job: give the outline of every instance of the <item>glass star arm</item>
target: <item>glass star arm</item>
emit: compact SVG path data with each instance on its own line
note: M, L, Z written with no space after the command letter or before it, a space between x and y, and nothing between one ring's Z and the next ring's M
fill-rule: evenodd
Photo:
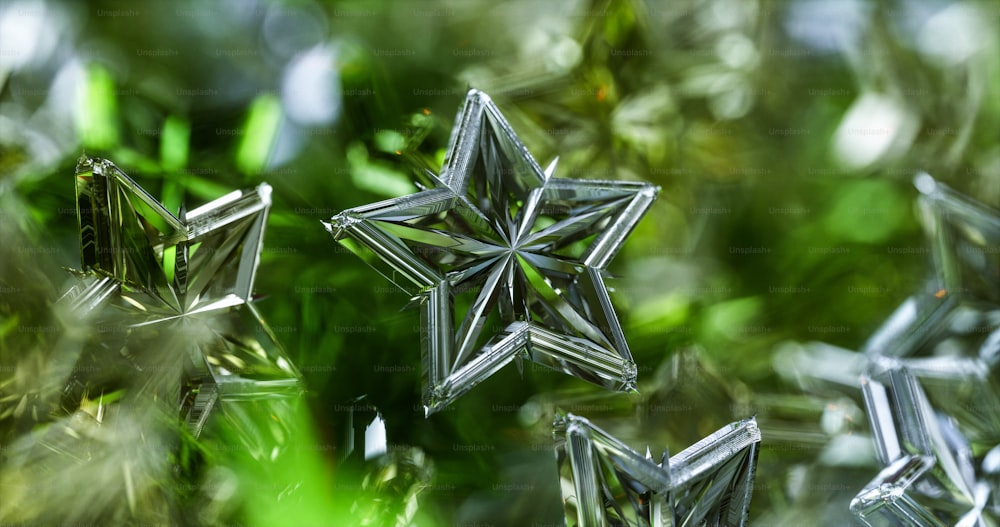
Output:
M937 285L947 294L959 294L1000 303L1000 213L974 200L955 191L926 174L919 174L914 180L914 184L921 193L920 205L936 268L938 272Z

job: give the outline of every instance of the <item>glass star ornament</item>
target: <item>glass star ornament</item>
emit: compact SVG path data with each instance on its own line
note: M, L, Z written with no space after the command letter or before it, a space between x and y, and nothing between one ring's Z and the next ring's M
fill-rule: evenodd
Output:
M270 186L263 184L252 190L236 191L202 206L175 216L110 161L82 156L75 173L83 278L60 300L83 312L96 312L99 338L96 352L87 354L75 371L86 373L76 375L67 391L83 390L95 381L120 384L131 375L181 372L180 412L193 434L200 434L212 409L220 400L238 402L298 395L301 390L300 376L250 299L270 203Z
M642 455L583 418L571 414L557 415L554 425L555 451L559 468L567 527L602 527L611 525L626 527L693 527L706 525L741 526L746 524L752 493L761 436L755 419L751 418L729 424L674 456L664 452L661 462L655 462L649 453Z
M924 173L914 180L921 195L919 204L930 245L934 271L924 290L909 297L872 336L863 348L871 371L862 386L880 460L888 467L856 498L853 510L866 521L875 518L906 525L950 525L963 520L968 525L983 525L987 518L997 523L996 498L988 499L987 454L1000 444L1000 373L997 368L1000 357L1000 213L939 183ZM938 485L930 488L923 473L936 474ZM954 451L948 459L945 443ZM887 484L897 480L897 488Z
M441 174L429 176L434 186L417 193L340 212L324 225L336 240L369 263L421 305L425 413L430 416L510 362L526 358L609 389L624 391L634 390L637 371L606 287L606 267L659 192L656 186L638 182L563 179L554 177L555 161L543 171L487 95L471 89L455 122Z

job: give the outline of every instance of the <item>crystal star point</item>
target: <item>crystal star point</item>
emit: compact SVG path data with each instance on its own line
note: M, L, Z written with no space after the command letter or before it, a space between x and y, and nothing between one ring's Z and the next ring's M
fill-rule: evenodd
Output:
M487 95L471 89L456 120L443 166L432 187L406 196L352 209L336 215L324 224L334 238L420 302L423 322L424 404L428 415L448 404L510 362L526 358L614 390L634 390L634 364L605 285L605 269L656 196L658 188L645 183L554 178L554 161L544 172Z

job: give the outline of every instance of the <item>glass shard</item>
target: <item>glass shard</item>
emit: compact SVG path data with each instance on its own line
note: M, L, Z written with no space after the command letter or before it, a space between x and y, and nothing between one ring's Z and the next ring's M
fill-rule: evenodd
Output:
M115 360L128 363L126 375L138 372L160 372L165 378L176 372L182 416L196 436L219 401L295 396L300 390L300 376L250 299L270 203L270 186L263 184L253 190L237 191L198 208L173 215L110 161L82 156L75 171L83 268L89 274L60 300L83 311L98 312L97 325L101 328L94 351L84 355L98 369L107 364L108 350L117 350ZM76 383L92 383L95 379L80 377ZM169 351L173 359L150 350Z
M732 423L672 457L665 452L660 463L654 462L648 453L643 456L581 417L567 414L557 416L554 425L555 451L559 467L567 525L583 527L612 525L652 527L717 525L724 526L741 526L746 524L755 473L761 433L754 418Z
M335 239L421 303L425 409L428 414L437 411L516 358L524 357L613 390L634 390L636 369L605 285L605 268L657 195L658 188L645 183L560 179L541 169L487 95L472 89L457 119L443 167L433 189L344 211L325 224Z

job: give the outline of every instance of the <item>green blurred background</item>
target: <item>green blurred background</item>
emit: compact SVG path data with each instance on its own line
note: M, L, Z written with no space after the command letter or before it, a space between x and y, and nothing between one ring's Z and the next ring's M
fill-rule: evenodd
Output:
M728 422L757 414L763 437L751 525L848 525L848 501L878 470L854 373L853 351L929 273L929 256L914 210L913 174L923 170L994 207L1000 206L1000 9L998 1L723 0L631 1L360 1L62 2L19 0L0 3L0 217L4 226L0 305L0 402L19 401L25 345L16 328L43 319L80 260L72 172L80 153L109 158L174 212L266 180L275 191L256 284L258 306L305 377L308 393L293 420L295 453L267 463L227 451L224 429L202 440L200 464L189 479L165 481L164 488L207 489L217 479L238 482L231 491L189 501L205 523L242 525L553 525L563 521L550 426L555 406L589 418L640 451L679 451ZM439 169L453 119L469 86L489 93L542 166L559 156L558 177L645 180L663 187L659 198L612 265L614 298L639 370L639 395L611 394L546 369L509 367L428 420L420 407L419 313L401 309L408 299L330 238L319 222L346 208L413 192L413 171ZM374 418L376 409L386 428L388 454L365 460L345 440L352 427ZM27 434L1 419L4 445Z

